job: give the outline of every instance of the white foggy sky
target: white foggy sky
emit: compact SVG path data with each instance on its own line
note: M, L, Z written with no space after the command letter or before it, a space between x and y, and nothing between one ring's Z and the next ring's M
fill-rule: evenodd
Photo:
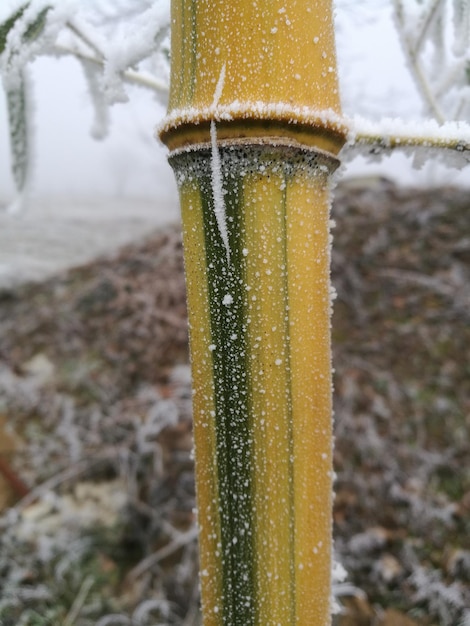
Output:
M137 89L132 90L130 103L113 106L111 135L104 141L98 142L90 137L92 113L81 68L73 59L56 59L40 58L32 64L37 114L35 122L36 127L33 193L40 195L75 195L79 196L108 195L146 196L174 199L176 195L172 172L166 162L165 149L152 140L153 127L163 118L164 110L149 94ZM400 116L406 119L420 119L421 105L415 87L407 70L392 22L389 0L365 0L361 1L341 0L337 2L337 39L340 80L344 111L347 115L356 113L377 119L381 116ZM379 171L407 183L416 181L426 185L430 173L417 173L403 156L397 155L379 164L364 165L361 159L348 166L346 174L373 175ZM4 94L0 88L0 200L11 197L13 188L10 174ZM449 172L444 176L449 183Z

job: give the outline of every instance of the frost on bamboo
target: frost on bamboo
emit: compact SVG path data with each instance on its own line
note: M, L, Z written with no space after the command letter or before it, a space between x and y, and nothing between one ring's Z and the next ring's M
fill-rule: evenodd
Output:
M330 1L284 3L280 0L182 1L172 2L172 73L168 115L159 133L169 149L180 189L188 292L194 396L194 426L200 539L203 616L205 626L330 625L331 553L331 401L329 245L329 176L347 134L340 116Z
M206 624L326 624L329 617L331 494L331 421L328 212L328 174L335 161L311 150L254 145L247 147L226 146L219 149L220 171L227 233L222 232L217 219L212 150L182 151L170 157L176 172L182 202L194 386L194 412L201 555L201 578Z

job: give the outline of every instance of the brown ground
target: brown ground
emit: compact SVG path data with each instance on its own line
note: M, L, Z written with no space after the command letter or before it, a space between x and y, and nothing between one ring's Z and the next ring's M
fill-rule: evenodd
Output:
M4 511L0 531L0 622L1 626L75 624L82 626L133 624L198 624L190 411L182 254L177 228L158 233L143 244L128 247L112 259L103 260L42 283L0 293L0 428L8 434L0 448L0 497L17 506ZM470 605L470 193L452 189L425 191L402 190L378 179L372 187L346 186L338 188L333 213L336 222L332 277L338 293L334 317L336 432L336 499L334 515L337 556L348 571L348 586L338 588L345 613L336 623L341 626L457 626ZM116 511L117 495L124 498L126 508ZM76 522L84 510L93 523Z

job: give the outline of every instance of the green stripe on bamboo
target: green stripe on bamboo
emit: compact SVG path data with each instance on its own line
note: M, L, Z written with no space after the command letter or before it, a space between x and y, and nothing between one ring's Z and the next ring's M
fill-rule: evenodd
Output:
M210 335L210 320L207 314L209 307L209 299L206 270L203 214L199 186L197 180L191 179L179 186L182 212L187 297L191 305L188 310L192 365L193 399L193 435L194 439L197 498L198 507L202 513L198 516L199 532L200 571L202 607L205 614L210 615L222 596L221 580L222 562L220 554L221 543L218 498L219 489L217 481L215 403L212 354L208 349L208 339Z
M254 612L253 573L253 546L252 511L254 506L252 488L253 476L250 458L251 425L247 394L248 374L245 359L246 350L244 338L246 321L243 314L243 286L239 266L235 261L239 232L238 221L240 217L237 192L231 193L226 187L225 207L231 254L230 263L220 233L216 218L210 177L201 180L201 194L204 218L210 303L211 343L209 347L213 352L216 414L217 467L219 490L218 498L219 502L223 569L221 573L223 589L223 615L225 624L252 624Z

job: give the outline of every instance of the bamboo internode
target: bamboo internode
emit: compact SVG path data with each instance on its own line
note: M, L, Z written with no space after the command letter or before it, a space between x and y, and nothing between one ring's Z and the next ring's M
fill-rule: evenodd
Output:
M232 0L172 1L172 69L169 111L160 135L171 150L170 161L176 173L182 209L194 395L193 404L203 617L205 626L327 626L330 622L331 565L332 431L330 332L330 178L346 136L339 103L330 1Z

